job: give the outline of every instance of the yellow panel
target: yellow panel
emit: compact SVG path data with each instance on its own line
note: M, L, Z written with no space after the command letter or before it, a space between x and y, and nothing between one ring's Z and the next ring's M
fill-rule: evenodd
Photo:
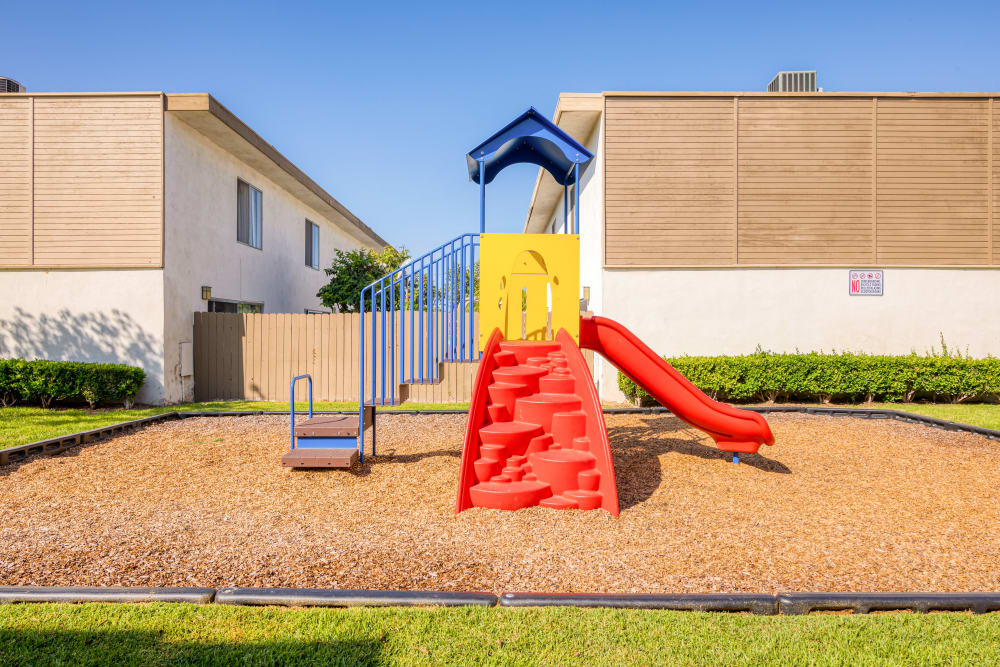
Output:
M483 350L494 329L499 328L507 340L550 340L562 327L579 343L579 236L563 234L482 234L481 250L479 350ZM551 328L547 325L551 313Z

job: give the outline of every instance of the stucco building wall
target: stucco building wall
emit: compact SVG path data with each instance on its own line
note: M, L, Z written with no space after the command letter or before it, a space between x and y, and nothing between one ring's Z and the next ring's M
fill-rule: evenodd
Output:
M164 332L163 270L157 269L118 270L61 269L57 270L0 270L0 358L19 358L130 364L142 367L148 376L137 398L142 403L161 403L169 399L166 389L163 364Z
M757 347L776 352L851 350L879 354L925 353L933 347L939 350L942 335L948 346L978 357L1000 354L1000 271L985 269L885 269L884 296L849 296L848 268L816 269L605 270L604 275L604 297L600 312L630 328L658 354L670 356L747 354ZM617 371L606 362L599 374L602 400L625 400L617 387Z
M258 171L245 164L182 121L167 113L165 121L165 359L167 396L171 402L194 399L191 378L180 377L181 344L192 340L194 312L207 310L207 303L201 299L201 286L211 286L213 298L263 303L263 312L303 313L306 309L325 310L315 294L327 280L323 269L331 265L335 248L350 249L361 247L361 243ZM236 241L237 200L237 179L241 179L262 191L262 246L260 250ZM306 266L304 252L306 218L320 227L319 270Z

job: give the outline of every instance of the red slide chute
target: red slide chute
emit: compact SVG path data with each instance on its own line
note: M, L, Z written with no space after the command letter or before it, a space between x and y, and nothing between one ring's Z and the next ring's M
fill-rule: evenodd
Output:
M761 415L713 400L695 386L663 359L657 355L626 327L611 319L595 316L580 318L580 347L592 350L604 357L625 373L676 416L692 426L709 434L721 450L742 453L755 453L761 444L774 445L774 438L766 421Z

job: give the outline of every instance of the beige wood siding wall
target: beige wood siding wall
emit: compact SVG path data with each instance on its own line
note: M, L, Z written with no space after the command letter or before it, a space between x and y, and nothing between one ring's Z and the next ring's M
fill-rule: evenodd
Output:
M992 194L991 206L992 238L992 260L994 264L1000 265L1000 101L991 98L989 110L991 118L991 142L992 146L991 161L991 172L992 180L991 184Z
M996 100L984 95L732 95L706 94L670 95L608 94L605 98L605 265L611 267L746 266L1000 266L1000 168L1000 122Z
M739 157L738 172L739 218L739 262L751 264L865 263L872 260L872 103L870 99L839 99L835 100L748 98L739 100Z
M945 265L980 265L992 263L989 255L988 182L988 104L987 100L927 99L878 99L877 260L886 264Z
M736 262L734 169L736 154L733 99L706 98L608 98L605 146L606 261L610 264L673 264L708 265L727 264Z
M31 100L27 98L0 96L0 265L9 267L28 266L32 263L31 232L32 217L31 206Z
M0 217L0 230L19 229L17 252L0 252L0 267L89 268L157 267L162 265L163 183L163 104L161 94L141 95L34 95L0 96L0 124L28 122L26 129L18 129L15 141L22 151L27 146L27 156L0 160L0 184L12 184L21 203L27 183L28 217L19 203L16 222ZM26 251L23 229L29 230Z

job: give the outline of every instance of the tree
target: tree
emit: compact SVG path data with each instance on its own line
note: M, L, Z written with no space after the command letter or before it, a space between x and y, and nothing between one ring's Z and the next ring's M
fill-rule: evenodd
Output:
M325 269L326 275L330 277L329 283L321 288L317 294L324 306L342 312L358 312L361 290L376 280L397 269L409 259L410 253L404 248L385 247L380 254L370 249L345 250L335 249L335 257L330 268ZM366 303L366 310L371 310L371 303Z

